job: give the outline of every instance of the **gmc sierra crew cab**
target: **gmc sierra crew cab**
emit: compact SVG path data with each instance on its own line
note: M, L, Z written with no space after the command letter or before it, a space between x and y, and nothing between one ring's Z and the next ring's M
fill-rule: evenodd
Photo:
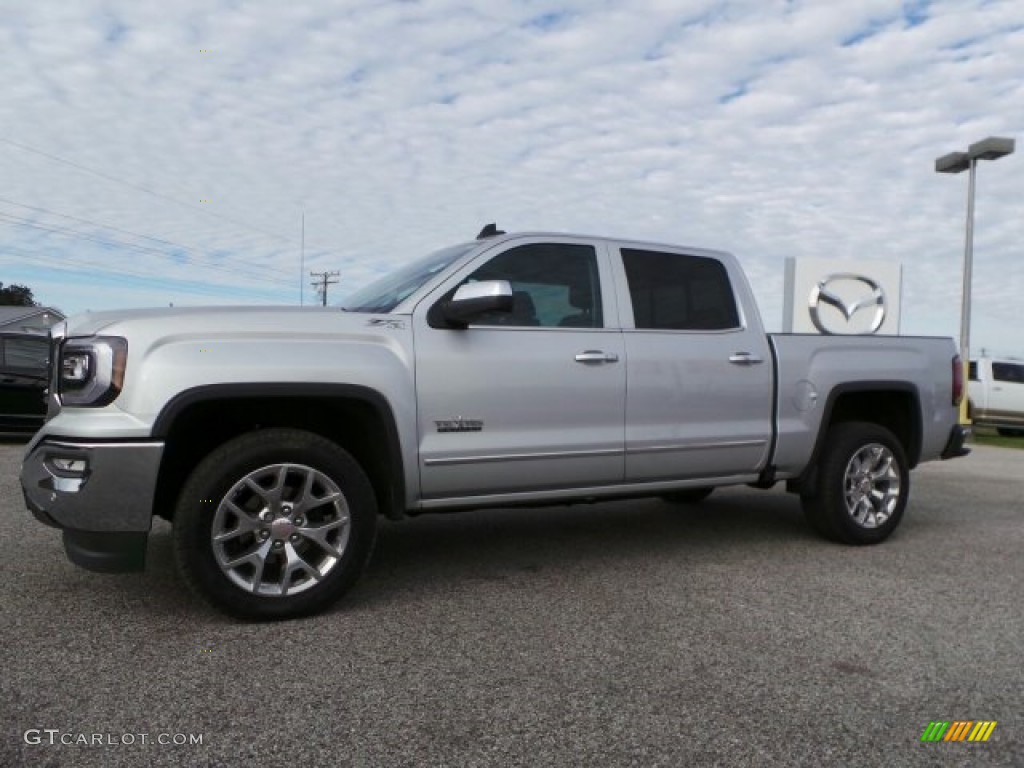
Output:
M105 572L141 570L154 515L171 520L176 560L188 584L220 610L241 618L286 618L323 610L353 585L373 549L378 515L393 518L471 508L558 504L653 495L674 503L697 502L719 486L784 484L800 498L810 524L826 537L853 545L880 543L898 526L910 495L909 471L921 462L963 455L965 431L956 418L963 387L960 361L950 338L767 335L737 259L723 252L610 238L542 233L504 234L489 225L476 240L437 251L354 293L341 308L184 308L86 313L53 328L47 421L26 448L20 479L28 507L41 522L62 529L67 556L83 568Z

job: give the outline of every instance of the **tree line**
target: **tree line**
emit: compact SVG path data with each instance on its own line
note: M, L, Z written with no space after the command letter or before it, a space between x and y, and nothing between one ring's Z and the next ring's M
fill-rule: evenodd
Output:
M6 286L0 281L0 306L37 306L32 290L26 286L18 284L11 284Z

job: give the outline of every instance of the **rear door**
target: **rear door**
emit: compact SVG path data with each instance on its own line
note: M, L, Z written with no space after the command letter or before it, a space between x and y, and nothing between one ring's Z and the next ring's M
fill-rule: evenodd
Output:
M605 244L587 239L550 237L545 239L521 238L500 243L462 270L415 309L414 318L421 486L424 500L529 492L619 484L624 476L625 354L610 277L610 268ZM509 280L514 292L514 311L482 317L463 330L448 328L437 322L436 308L466 281Z
M614 261L629 292L621 299L627 363L626 431L626 478L631 482L754 475L765 465L770 447L773 386L769 345L757 318L745 318L733 284L743 276L730 274L728 265L711 254L624 244L617 248Z

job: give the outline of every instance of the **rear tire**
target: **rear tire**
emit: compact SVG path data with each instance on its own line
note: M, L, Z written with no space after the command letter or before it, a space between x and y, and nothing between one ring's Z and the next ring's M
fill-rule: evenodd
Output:
M175 553L179 568L187 583L214 607L237 618L266 620L292 618L320 611L337 601L357 580L371 554L376 532L376 500L371 486L361 467L346 451L323 437L302 430L273 428L251 432L226 442L203 459L187 479L176 505L173 532Z
M662 495L661 499L667 502L677 504L695 504L704 500L714 491L714 487L700 487L671 492Z
M887 538L900 523L906 506L910 488L908 465L903 447L890 430L879 425L865 422L848 422L835 425L827 433L823 452L819 461L816 482L801 498L804 513L811 525L821 534L830 539L852 545L876 544Z
M1024 429L1012 428L997 428L997 432L1000 436L1007 437L1020 437L1024 436Z

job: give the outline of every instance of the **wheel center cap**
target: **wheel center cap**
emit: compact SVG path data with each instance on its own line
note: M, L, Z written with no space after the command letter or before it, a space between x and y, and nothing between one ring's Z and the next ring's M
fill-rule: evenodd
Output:
M287 518L283 517L279 517L272 522L270 526L272 537L276 540L287 540L296 530L295 525Z
M863 478L860 482L860 486L859 488L860 492L866 495L871 491L872 487L871 481L867 478Z

